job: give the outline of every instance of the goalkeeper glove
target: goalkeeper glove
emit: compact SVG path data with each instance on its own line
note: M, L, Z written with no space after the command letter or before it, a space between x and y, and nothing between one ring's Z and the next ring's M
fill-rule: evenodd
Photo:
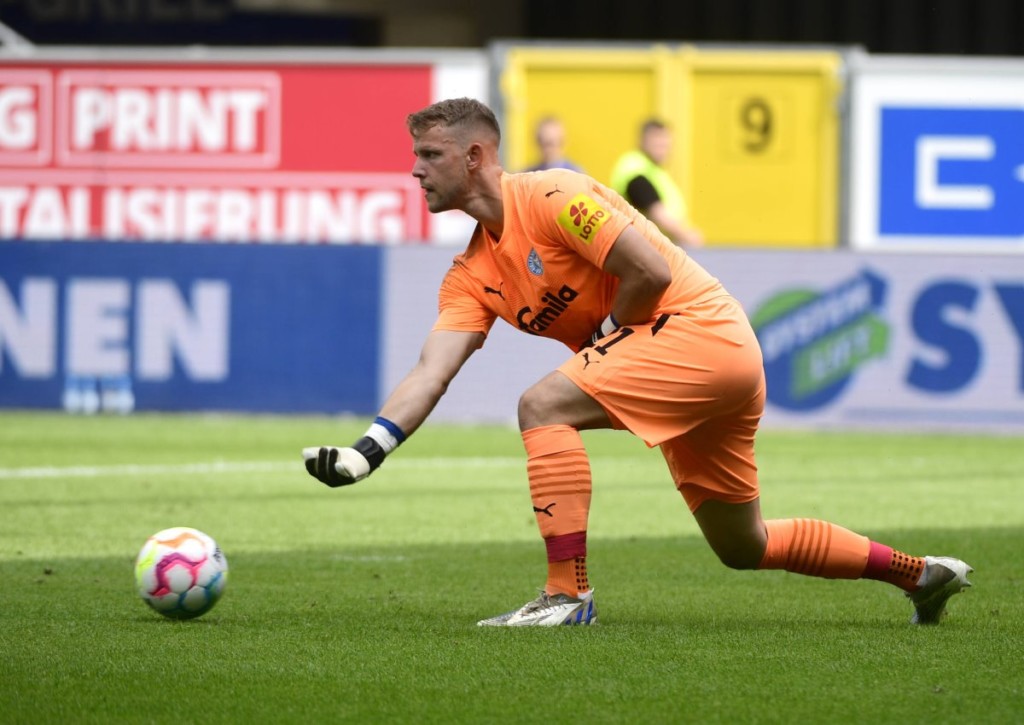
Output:
M313 477L332 488L352 484L367 477L383 463L385 457L405 439L405 433L396 425L383 417L378 417L363 436L350 447L331 447L325 446L304 448L302 452L307 471Z
M613 314L610 313L602 322L598 328L593 332L589 339L580 346L580 350L592 347L603 338L615 332L620 327Z

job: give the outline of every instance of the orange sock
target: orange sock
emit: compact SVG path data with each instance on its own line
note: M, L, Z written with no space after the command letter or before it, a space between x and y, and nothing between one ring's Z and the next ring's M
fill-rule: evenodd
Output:
M549 561L548 568L548 576L544 590L549 594L564 593L576 596L590 590L585 556L578 556L571 559L555 561Z
M868 561L871 542L865 537L829 522L807 519L778 519L765 521L768 541L759 569L784 569L791 572L820 577L846 579L862 578Z
M551 594L560 592L575 595L589 589L586 571L586 534L591 496L591 477L589 461L578 430L566 425L553 425L534 428L521 432L527 454L527 469L533 508L541 534L547 546L549 568L545 591Z

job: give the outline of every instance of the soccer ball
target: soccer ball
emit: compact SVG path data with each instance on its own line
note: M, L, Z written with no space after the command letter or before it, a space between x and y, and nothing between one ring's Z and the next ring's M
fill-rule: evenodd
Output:
M147 604L162 615L176 619L188 619L198 617L212 609L222 595L227 581L228 565L226 559L215 541L203 532L188 527L177 527L160 531L147 539L135 561L135 579L138 593Z

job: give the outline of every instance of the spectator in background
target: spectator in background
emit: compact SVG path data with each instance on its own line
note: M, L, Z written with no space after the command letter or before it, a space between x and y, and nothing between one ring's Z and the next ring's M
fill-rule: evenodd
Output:
M610 186L624 197L638 210L657 225L661 231L675 243L685 247L698 247L703 245L704 239L700 230L688 223L686 203L681 191L664 166L671 153L672 138L670 129L660 120L652 118L644 122L641 128L639 149L630 151L620 157L613 168Z
M540 120L536 128L536 141L540 156L540 162L530 167L525 171L540 171L552 169L566 169L583 173L582 168L565 157L565 130L561 121L553 116L547 116Z

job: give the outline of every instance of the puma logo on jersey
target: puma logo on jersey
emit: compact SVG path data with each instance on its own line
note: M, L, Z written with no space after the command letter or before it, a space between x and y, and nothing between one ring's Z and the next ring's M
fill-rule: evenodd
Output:
M558 188L556 183L555 189L546 193L545 192L545 197L548 198L557 193L564 193L562 194L566 193Z
M579 293L567 285L563 285L557 293L547 292L541 297L541 302L546 303L544 307L534 315L531 307L527 306L520 309L517 314L517 319L520 329L530 334L539 334L546 330L570 305L572 301L576 299Z
M482 290L487 294L493 294L504 300L505 299L502 290L503 284L504 283L500 284L498 289L493 288L485 285Z
M557 220L561 226L586 244L592 243L594 235L598 232L609 216L608 212L589 196L581 193L573 197L565 206L560 213Z

